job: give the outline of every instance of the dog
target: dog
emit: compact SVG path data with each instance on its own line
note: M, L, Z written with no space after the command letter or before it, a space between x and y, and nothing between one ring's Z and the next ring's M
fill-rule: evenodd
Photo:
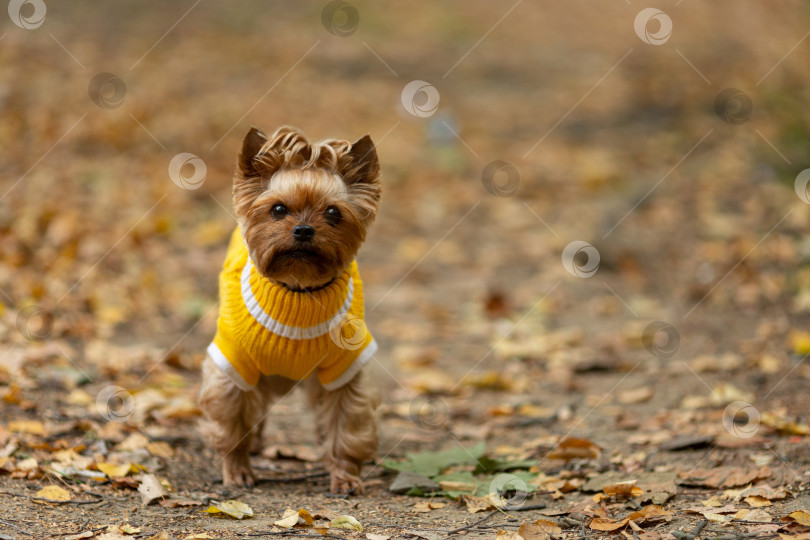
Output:
M355 257L377 213L381 193L380 166L374 144L368 134L353 143L331 139L313 143L300 130L284 126L270 136L253 127L244 139L233 181L233 203L238 225L232 234L220 280L220 302L216 333L203 363L199 403L203 416L201 433L222 457L223 484L252 487L256 481L248 459L255 438L259 438L271 403L302 383L315 416L316 431L333 493L362 492L360 473L364 461L375 458L378 440L374 413L379 401L363 369L378 349L364 322L363 291Z

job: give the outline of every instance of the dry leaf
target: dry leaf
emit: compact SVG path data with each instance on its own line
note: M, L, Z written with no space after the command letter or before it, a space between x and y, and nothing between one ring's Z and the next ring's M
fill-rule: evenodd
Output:
M518 534L525 540L547 540L551 534L561 534L562 530L554 521L543 519L539 519L531 524L523 523L518 530Z
M338 517L334 519L330 522L330 527L340 529L352 529L363 533L363 526L352 516L344 515Z
M477 497L469 495L463 496L463 498L467 511L472 514L483 511L486 511L494 507L493 502L489 496L483 497Z
M810 527L810 510L806 509L791 512L789 515L782 518L782 521L792 521L804 526Z
M121 464L107 463L102 462L96 464L97 469L105 474L110 478L117 478L127 476L132 470L132 464L130 463Z
M71 497L70 493L61 487L54 485L49 485L39 490L35 495L36 498L48 500L46 501L50 502L63 503L71 501Z
M601 453L601 448L589 440L569 437L565 437L558 444L546 457L550 459L561 459L567 461L574 459L596 459L600 457Z
M242 519L246 517L252 517L254 514L252 509L246 504L242 502L234 500L230 500L222 502L212 501L211 506L203 511L210 514L216 514L223 513L236 519Z
M770 500L764 497L753 495L745 498L744 501L752 507L757 508L763 507L772 506L772 504Z
M158 441L150 443L146 446L147 451L151 454L155 456L166 458L170 458L174 456L174 450L167 442L163 441Z
M640 388L619 392L617 396L617 401L621 404L635 404L647 402L654 396L654 389L651 387L640 387Z
M512 531L506 531L499 529L496 535L496 540L524 540L522 536L518 532Z
M18 420L9 422L8 427L8 431L39 435L45 435L46 431L43 422L32 420Z
M615 520L608 518L604 518L598 517L593 519L589 525L591 529L603 531L615 531L627 525L631 520L638 524L660 517L666 518L670 518L672 514L661 507L656 505L650 505L638 511L633 512L621 520Z
M138 491L140 494L142 499L142 503L147 506L167 495L167 493L159 479L153 474L144 474L141 479L141 483L138 487Z
M294 527L298 522L299 517L298 512L291 508L287 508L280 519L274 522L274 525L285 528L289 529Z
M414 512L424 513L429 512L436 509L444 508L447 504L438 502L428 501L417 502L413 507Z

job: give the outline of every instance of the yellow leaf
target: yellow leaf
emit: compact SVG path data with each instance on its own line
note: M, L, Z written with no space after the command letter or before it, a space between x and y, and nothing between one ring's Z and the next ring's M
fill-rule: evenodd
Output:
M745 497L744 501L752 507L757 508L763 507L772 506L771 501L764 497L755 495Z
M132 464L128 463L122 464L103 463L97 463L98 470L104 473L110 478L116 478L125 477L132 469Z
M25 433L37 435L45 435L46 431L43 422L31 420L20 420L16 421L13 421L8 424L9 431Z
M303 519L304 522L307 527L311 527L313 523L314 519L310 513L307 510L303 509L299 509L298 514L301 519ZM299 522L300 524L300 519Z
M804 526L810 527L810 511L806 509L792 512L785 518L782 520L791 520Z
M167 442L161 441L148 443L146 447L147 451L151 454L159 457L170 458L174 456L174 450Z
M242 502L234 500L221 502L213 501L210 507L203 512L214 514L223 513L237 519L242 519L246 517L252 517L254 514L252 509L246 504Z
M810 333L802 331L794 331L796 330L790 332L789 339L791 347L796 354L803 356L810 353Z
M351 529L356 530L362 533L363 531L363 527L354 517L346 515L342 515L334 519L330 523L330 527L340 529Z
M62 503L71 501L71 497L70 493L61 487L54 485L49 485L39 490L35 495L36 498L46 499L51 502L57 502Z

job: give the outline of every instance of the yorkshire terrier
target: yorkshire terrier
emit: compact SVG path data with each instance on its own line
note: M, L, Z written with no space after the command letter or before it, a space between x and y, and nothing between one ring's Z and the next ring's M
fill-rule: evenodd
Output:
M378 399L364 379L363 369L378 348L364 324L362 283L354 259L377 212L381 191L379 162L372 139L367 135L352 143L332 139L313 143L299 130L284 126L269 137L254 127L245 137L234 177L233 200L238 226L232 235L220 279L220 301L217 331L204 362L199 402L203 414L202 433L223 458L223 484L252 486L255 482L248 455L261 435L264 419L273 400L285 395L302 381L314 413L318 440L324 447L324 459L334 494L362 490L360 471L365 460L375 457L378 441L374 413Z

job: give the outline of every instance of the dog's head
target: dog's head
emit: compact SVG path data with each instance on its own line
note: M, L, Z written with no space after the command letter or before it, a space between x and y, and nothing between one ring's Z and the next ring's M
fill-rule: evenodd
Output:
M312 289L328 283L340 274L353 260L377 212L381 191L379 162L372 139L367 135L352 143L341 140L325 140L312 144L300 130L282 126L270 138L256 128L251 129L244 140L234 179L233 200L235 211L252 260L259 272L266 277L294 289Z

